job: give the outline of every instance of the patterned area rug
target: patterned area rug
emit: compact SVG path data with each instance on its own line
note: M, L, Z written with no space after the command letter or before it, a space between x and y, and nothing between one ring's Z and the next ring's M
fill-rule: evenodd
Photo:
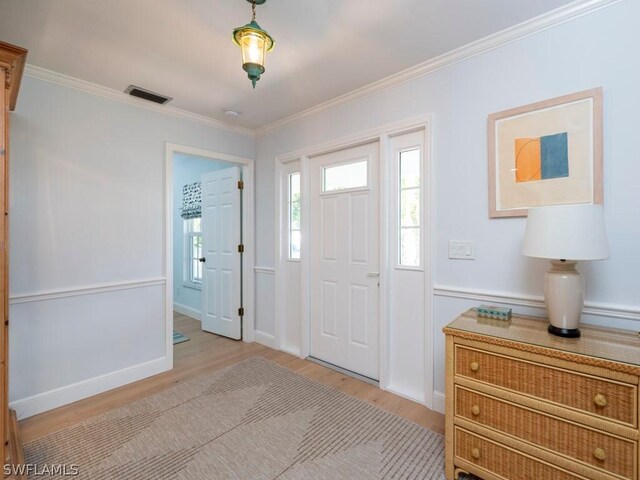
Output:
M196 378L165 391L49 435L24 446L27 463L41 465L77 465L79 473L76 478L101 480L218 479L256 479L303 480L443 479L444 449L443 436L356 398L314 381L260 357L255 357L209 375Z

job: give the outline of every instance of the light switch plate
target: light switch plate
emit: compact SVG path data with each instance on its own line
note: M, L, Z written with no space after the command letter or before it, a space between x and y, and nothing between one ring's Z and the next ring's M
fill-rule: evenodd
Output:
M475 242L473 241L449 240L449 259L458 259L475 260Z

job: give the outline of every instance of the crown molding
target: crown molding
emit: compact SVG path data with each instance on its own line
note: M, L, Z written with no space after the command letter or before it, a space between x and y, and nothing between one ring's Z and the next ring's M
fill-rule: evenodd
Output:
M578 0L564 6L528 20L468 44L355 90L294 114L268 124L255 130L256 136L262 136L295 122L312 117L385 90L399 85L444 68L451 65L512 43L558 25L565 23L618 3L625 0Z
M252 129L228 124L214 118L169 106L158 105L133 97L117 90L29 64L25 67L25 75L78 90L87 93L107 98L153 111L250 137L262 136L290 124L312 117L421 77L451 65L512 43L558 25L565 23L626 0L576 0L576 1L456 49L377 81L297 113L272 122L256 129Z
M120 91L53 71L33 65L27 64L24 72L25 76L42 80L74 89L83 92L117 101L156 112L231 132L254 137L255 135L254 130L234 125L230 125L216 119L167 105L159 105L131 96Z

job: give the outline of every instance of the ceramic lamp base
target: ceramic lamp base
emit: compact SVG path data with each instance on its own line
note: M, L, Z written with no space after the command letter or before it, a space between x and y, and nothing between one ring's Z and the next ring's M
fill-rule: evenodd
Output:
M584 303L583 295L584 289L584 279L575 268L576 261L551 261L552 266L545 276L545 299L550 325L548 331L555 335L574 338L581 336L578 327Z

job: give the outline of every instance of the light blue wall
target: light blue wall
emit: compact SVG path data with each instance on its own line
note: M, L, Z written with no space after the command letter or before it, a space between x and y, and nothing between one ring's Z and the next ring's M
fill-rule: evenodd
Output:
M182 204L182 189L184 185L200 181L201 174L232 166L232 164L200 157L182 154L174 152L173 161L173 281L174 303L195 311L193 313L200 312L202 299L201 291L183 285L185 276L184 265L184 221L180 215L180 208Z
M129 105L25 76L16 112L11 113L10 296L28 298L10 305L10 400L29 406L73 400L122 383L122 371L131 382L133 372L147 372L164 353L164 292L163 275L165 141L255 159L256 142L253 138ZM597 86L604 88L604 172L605 212L611 245L611 259L580 266L587 277L587 300L609 307L638 309L640 215L636 177L640 174L640 158L635 142L640 104L640 58L633 50L640 42L640 1L626 0L408 82L285 127L257 139L256 190L256 266L275 266L274 159L277 155L417 115L432 114L434 277L435 286L541 297L545 262L523 257L519 250L525 222L523 218L488 219L486 120L489 113ZM434 297L435 389L444 390L442 325L471 304L471 300ZM275 277L265 274L256 283L256 330L275 334ZM476 240L477 261L449 261L446 246L450 239ZM148 283L153 285L92 294L85 293L98 285ZM63 290L86 292L48 300L44 294ZM613 318L589 318L595 323L614 324ZM625 326L638 329L635 321Z
M165 147L167 142L244 157L254 158L255 140L248 136L25 76L15 112L11 113L10 230L10 296L14 299L10 306L10 399L22 416L65 403L156 373L165 367ZM15 298L25 297L29 300L16 302Z
M432 269L435 286L498 295L541 298L547 261L524 257L521 253L521 243L525 225L525 218L488 219L487 146L487 116L492 113L602 85L604 93L604 207L612 257L602 262L583 262L578 267L586 276L586 300L609 309L640 310L640 254L637 247L640 236L640 214L637 179L640 174L640 157L636 143L640 93L640 56L631 53L640 42L640 0L626 0L441 69L408 82L296 122L258 138L256 226L257 241L256 264L262 267L273 267L275 262L274 223L274 158L279 155L416 116L430 114L432 121L432 197L434 254ZM434 326L435 390L444 391L444 338L440 328L477 301L437 296L433 298ZM476 261L449 260L448 240L475 240ZM275 332L275 313L259 309L256 321L256 329L271 335ZM263 275L263 280L257 284L257 304L275 294L274 276ZM633 320L624 322L608 317L584 316L589 322L640 330L640 323ZM416 356L415 367L420 368L423 360ZM533 312L544 316L544 309Z

